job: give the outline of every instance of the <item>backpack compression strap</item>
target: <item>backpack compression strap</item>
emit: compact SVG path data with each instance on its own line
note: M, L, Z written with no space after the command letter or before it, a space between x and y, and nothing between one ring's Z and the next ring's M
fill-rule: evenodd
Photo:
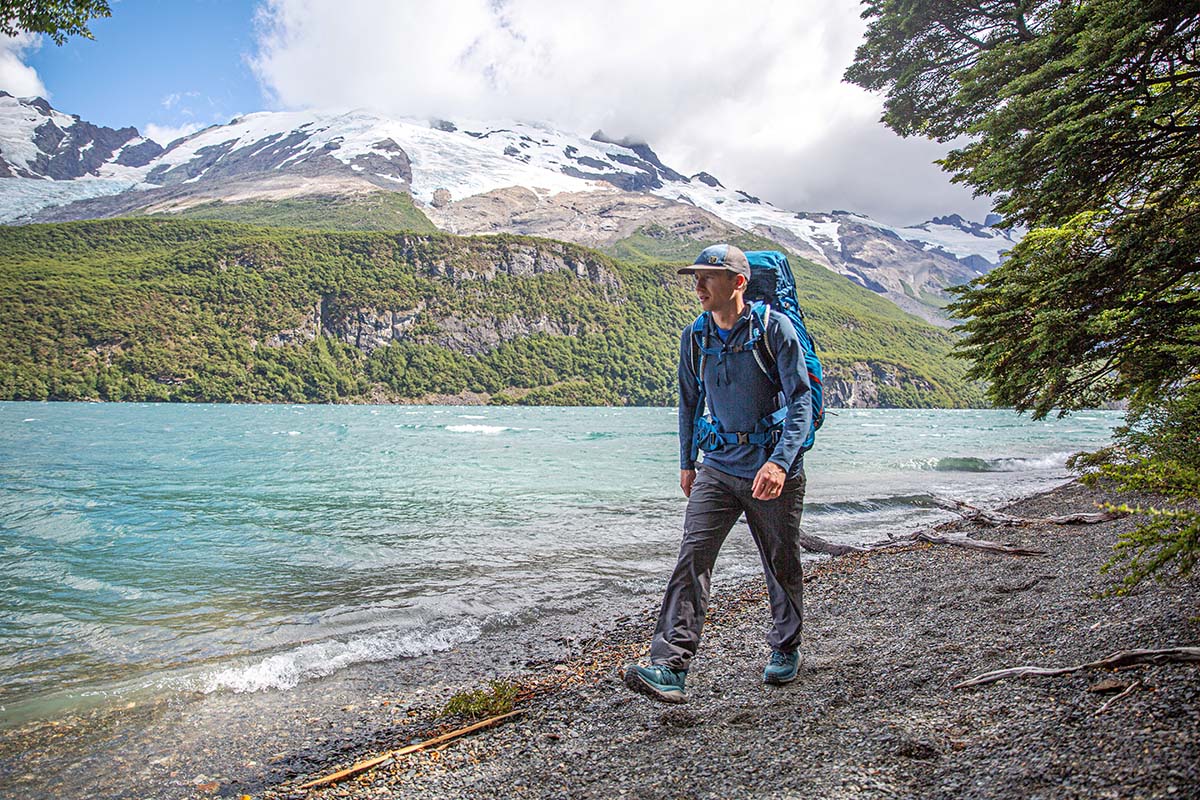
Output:
M695 461L701 449L707 451L718 450L727 445L748 445L772 447L780 440L788 409L785 405L759 420L752 431L740 432L726 432L717 419L705 415L706 391L703 379L704 368L709 355L719 354L722 350L710 347L709 312L704 312L693 322L690 340L691 361L698 389L698 398L693 421L693 435L690 458ZM771 312L770 305L756 303L752 308L750 338L744 343L728 349L729 353L751 351L760 369L777 383L776 360L767 341L767 325Z

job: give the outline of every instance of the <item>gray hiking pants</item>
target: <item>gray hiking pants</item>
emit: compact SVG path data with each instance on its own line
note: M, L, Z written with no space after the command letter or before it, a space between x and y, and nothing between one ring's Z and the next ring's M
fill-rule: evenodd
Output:
M772 500L755 500L752 495L753 481L700 466L687 505L683 536L678 562L667 586L650 652L651 663L686 671L698 647L708 605L712 570L720 548L733 525L744 512L762 561L774 624L766 639L773 650L794 651L801 642L803 580L798 537L805 489L805 476L787 480L779 497Z

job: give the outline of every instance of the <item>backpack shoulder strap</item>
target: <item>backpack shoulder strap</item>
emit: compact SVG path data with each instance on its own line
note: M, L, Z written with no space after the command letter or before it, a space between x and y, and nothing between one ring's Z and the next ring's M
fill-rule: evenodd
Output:
M771 306L766 303L756 303L752 308L752 326L757 325L757 330L752 331L752 351L757 364L766 376L779 384L780 382L777 372L777 362L768 342L767 328L771 313Z
M689 360L698 384L703 392L703 365L706 355L704 351L707 346L707 322L708 312L702 312L692 324L689 337Z

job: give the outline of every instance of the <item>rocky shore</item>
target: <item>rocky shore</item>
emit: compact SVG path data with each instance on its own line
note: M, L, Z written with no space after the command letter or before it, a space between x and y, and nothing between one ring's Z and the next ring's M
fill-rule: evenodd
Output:
M689 703L669 707L628 691L618 676L621 665L645 657L657 609L653 598L633 597L621 608L597 608L586 618L537 617L449 652L396 662L365 664L286 691L249 694L217 693L7 729L0 737L0 797L177 798L510 798L1133 798L1200 797L1200 664L1170 664L1006 680L966 690L953 685L986 671L1020 665L1059 667L1090 662L1122 650L1200 645L1200 580L1146 585L1127 598L1101 595L1115 579L1098 574L1120 532L1137 523L1129 518L1096 524L987 528L958 520L941 528L1047 552L1045 556L1015 556L924 544L820 561L806 572L806 661L798 681L784 688L761 684L769 614L761 579L722 582L720 561L704 642L687 681ZM393 759L337 784L303 791L305 781L468 725L476 720L442 714L448 698L464 690L486 689L492 679L518 686L518 715L488 730ZM1071 484L1011 505L1007 512L1030 518L1093 510L1103 494Z
M688 704L671 708L628 691L617 677L620 665L645 655L656 610L647 605L596 634L568 642L568 652L503 676L525 687L519 717L445 746L391 759L375 769L332 786L302 791L301 783L364 758L466 725L471 720L436 716L450 683L394 730L391 744L352 752L253 793L255 797L364 798L743 798L1123 798L1200 796L1200 667L1192 663L1134 667L1123 671L1086 670L1058 677L1013 679L966 690L953 685L985 671L1018 665L1063 666L1089 662L1125 649L1200 645L1200 583L1149 584L1127 598L1100 595L1114 580L1098 573L1119 533L1135 523L1127 518L1102 524L978 529L970 522L951 523L956 531L1047 551L1046 556L1021 558L926 544L828 560L811 570L806 583L806 662L798 681L787 687L765 687L760 683L769 613L757 581L716 591L702 648L688 677ZM1074 484L1015 503L1008 513L1033 517L1092 510L1102 495ZM458 688L477 688L486 682L466 675Z

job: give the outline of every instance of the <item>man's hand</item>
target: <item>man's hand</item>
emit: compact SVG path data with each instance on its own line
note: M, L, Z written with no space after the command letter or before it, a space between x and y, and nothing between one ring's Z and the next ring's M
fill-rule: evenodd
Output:
M680 470L680 485L685 497L690 497L692 489L696 476L696 470Z
M759 500L769 500L777 498L781 493L786 477L786 473L783 468L772 462L767 462L756 474L753 485L752 496Z

